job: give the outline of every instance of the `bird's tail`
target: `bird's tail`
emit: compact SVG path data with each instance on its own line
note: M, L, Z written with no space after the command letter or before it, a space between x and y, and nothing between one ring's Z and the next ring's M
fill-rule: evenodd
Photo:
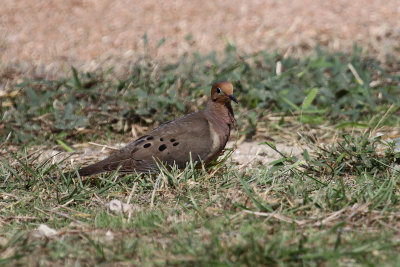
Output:
M103 167L104 163L101 161L97 163L96 163L80 169L77 171L71 171L63 173L64 176L67 177L77 177L79 173L79 176L87 176L97 174L103 172L104 172Z

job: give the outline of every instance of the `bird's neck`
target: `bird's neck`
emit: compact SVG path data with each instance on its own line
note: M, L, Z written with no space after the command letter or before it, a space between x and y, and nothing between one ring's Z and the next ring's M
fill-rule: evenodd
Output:
M209 101L205 110L214 119L217 123L221 123L227 125L228 125L230 129L236 122L231 104L230 102Z

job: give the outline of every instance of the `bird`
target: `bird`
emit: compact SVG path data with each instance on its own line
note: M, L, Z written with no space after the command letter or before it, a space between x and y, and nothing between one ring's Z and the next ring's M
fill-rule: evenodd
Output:
M207 103L204 109L164 123L143 136L130 143L103 160L78 170L79 176L88 176L106 172L117 171L123 173L137 172L138 173L155 173L159 171L159 162L170 168L175 165L180 169L185 168L187 164L191 160L196 164L204 163L206 165L216 159L223 151L229 138L231 129L236 123L231 102L239 103L233 93L233 87L232 83L225 81L213 83L211 90L211 98Z

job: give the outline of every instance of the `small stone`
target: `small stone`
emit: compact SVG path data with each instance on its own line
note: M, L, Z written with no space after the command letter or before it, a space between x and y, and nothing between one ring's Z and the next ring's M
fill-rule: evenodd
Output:
M50 238L55 237L58 233L57 231L51 228L44 224L40 224L40 225L36 231L34 235L39 238L41 238L45 237Z
M108 207L109 211L113 212L114 213L125 213L129 212L132 208L132 205L124 203L119 200L115 199L113 199L108 203Z

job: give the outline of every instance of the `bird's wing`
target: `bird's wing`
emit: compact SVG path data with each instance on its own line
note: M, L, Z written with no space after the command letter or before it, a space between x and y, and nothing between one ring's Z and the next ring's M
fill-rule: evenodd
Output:
M192 156L192 161L206 160L211 155L215 154L215 137L210 127L210 123L206 116L201 112L192 113L178 119L163 124L158 127L146 135L141 137L102 161L84 168L79 171L80 175L89 175L105 171L111 171L119 169L122 172L153 172L158 170L156 160L168 165L172 165L176 164L179 168L183 168Z

